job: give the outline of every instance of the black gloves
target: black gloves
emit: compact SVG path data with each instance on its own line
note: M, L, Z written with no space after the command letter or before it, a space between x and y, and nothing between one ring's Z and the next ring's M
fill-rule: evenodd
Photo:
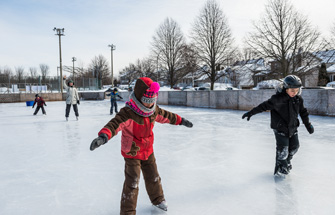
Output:
M310 124L312 123L307 123L309 124L305 124L305 126L307 130L310 134L314 133L314 127Z
M31 107L34 108L34 106Z
M43 105L48 106L46 104Z
M246 112L242 117L243 120L246 116L247 118L247 120L248 122L253 114L250 112Z
M123 99L121 96L119 97L122 99Z
M80 105L80 100L77 100L78 105Z
M95 138L92 142L90 146L90 150L92 151L100 146L104 144L108 141L108 137L107 135L102 133L102 134L99 135L99 137Z
M194 126L193 125L192 122L191 122L184 118L183 117L180 125L183 125L190 128Z

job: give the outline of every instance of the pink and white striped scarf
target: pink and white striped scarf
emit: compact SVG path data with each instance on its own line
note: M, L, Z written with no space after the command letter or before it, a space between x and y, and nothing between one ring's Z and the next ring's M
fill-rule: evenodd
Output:
M156 107L156 101L155 104L154 103L153 107L149 108L146 107L141 103L137 100L133 92L130 96L130 100L126 102L126 106L130 108L137 114L144 117L148 117L152 115L155 111Z

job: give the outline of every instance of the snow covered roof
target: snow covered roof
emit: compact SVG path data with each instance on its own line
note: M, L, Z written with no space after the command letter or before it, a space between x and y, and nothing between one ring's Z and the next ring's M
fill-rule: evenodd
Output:
M257 59L250 59L246 60L238 61L233 64L233 66L242 66L247 64L251 64L264 65L265 63L264 59L263 58L259 58Z
M335 63L335 49L331 50L330 50L314 52L313 54L321 60L321 63Z
M261 71L255 74L255 76L260 76L269 74L271 71L269 70L263 70L265 71Z
M196 70L198 71L193 72L193 75L191 72L185 75L184 78L192 78L192 76L196 79L204 74L201 70Z
M195 80L199 81L203 81L207 79L209 77L205 74L202 75Z
M335 73L335 64L333 64L333 65L327 68L327 72L330 73Z
M281 81L274 79L270 80L266 80L259 82L255 88L253 89L272 89L277 87L281 82Z

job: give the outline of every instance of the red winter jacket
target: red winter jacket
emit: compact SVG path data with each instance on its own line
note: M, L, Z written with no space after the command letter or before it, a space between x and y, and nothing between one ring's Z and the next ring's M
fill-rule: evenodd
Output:
M42 106L46 103L45 102L42 97L39 97L35 99L33 106L34 107L37 102L37 106Z
M180 125L182 118L178 115L167 111L156 106L154 114L149 117L143 117L138 115L128 107L122 108L118 114L104 126L104 128L100 130L99 135L103 133L107 135L109 140L110 139L115 136L120 131L122 131L121 144L121 152L123 157L143 160L147 160L149 156L153 153L153 146L154 138L153 129L155 122L163 123L167 123L175 125Z

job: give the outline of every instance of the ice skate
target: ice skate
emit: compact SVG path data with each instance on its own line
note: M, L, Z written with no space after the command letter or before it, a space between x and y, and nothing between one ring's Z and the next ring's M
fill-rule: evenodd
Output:
M165 200L163 201L159 204L157 205L153 205L156 207L164 211L167 211L168 206L166 201Z
M68 117L66 117L66 121L68 121Z
M276 165L274 172L274 175L277 176L281 176L283 177L289 174L289 172L290 172L288 168L280 165Z
M79 119L79 117L77 115L76 118L77 122Z

